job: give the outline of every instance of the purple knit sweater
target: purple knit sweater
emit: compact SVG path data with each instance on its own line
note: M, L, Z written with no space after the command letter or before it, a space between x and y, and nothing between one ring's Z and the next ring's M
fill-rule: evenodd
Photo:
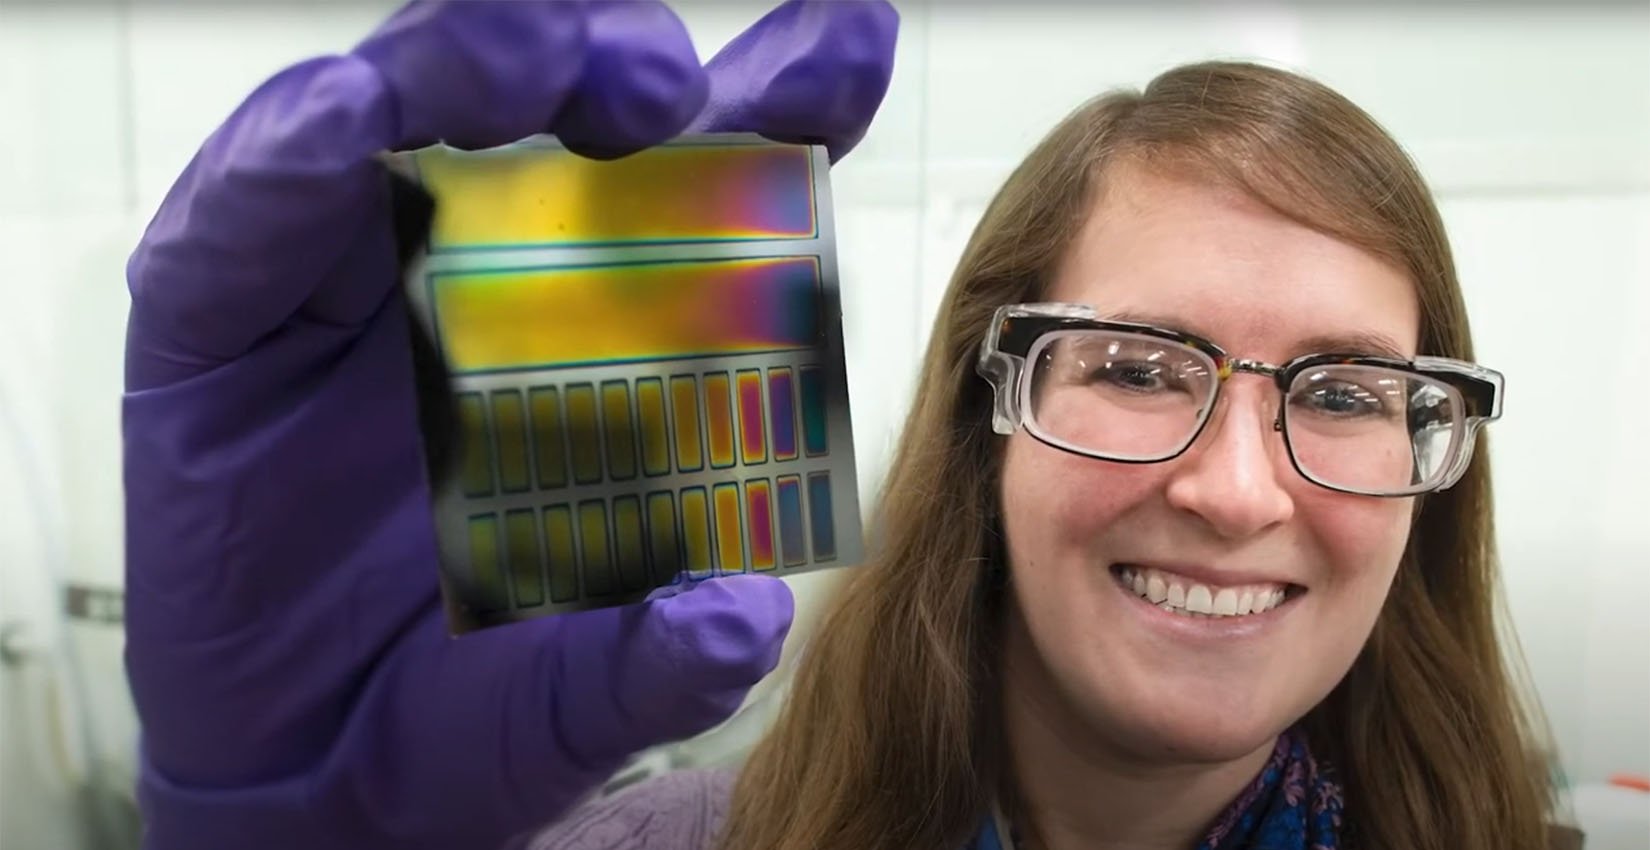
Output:
M555 823L514 843L509 850L710 850L725 816L736 774L733 770L681 770L663 774L583 805Z

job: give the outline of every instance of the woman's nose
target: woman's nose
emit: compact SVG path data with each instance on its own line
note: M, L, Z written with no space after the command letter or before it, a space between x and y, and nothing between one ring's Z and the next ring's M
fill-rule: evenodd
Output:
M1284 477L1294 474L1273 424L1277 419L1260 386L1241 391L1234 385L1226 392L1196 442L1174 463L1167 487L1167 499L1173 507L1198 515L1220 536L1235 540L1249 537L1291 519L1295 507Z

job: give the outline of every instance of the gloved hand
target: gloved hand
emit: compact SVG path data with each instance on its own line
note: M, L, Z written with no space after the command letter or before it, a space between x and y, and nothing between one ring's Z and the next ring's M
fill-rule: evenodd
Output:
M214 132L172 188L128 264L131 298L123 417L127 503L127 665L142 730L140 793L149 849L491 848L562 813L641 749L703 731L728 717L752 685L775 666L793 607L784 583L769 577L731 576L640 605L527 621L450 640L439 602L435 537L417 422L407 316L401 298L388 177L374 154L438 141L483 148L550 131L581 153L617 157L688 131L740 131L827 144L834 162L857 144L886 92L898 17L886 3L786 2L701 68L680 21L656 2L461 2L406 6L348 54L298 63L266 81Z

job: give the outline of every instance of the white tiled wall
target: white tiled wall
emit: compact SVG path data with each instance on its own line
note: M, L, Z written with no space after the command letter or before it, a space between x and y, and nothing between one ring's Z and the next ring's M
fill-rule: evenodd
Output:
M1242 5L906 2L896 78L873 133L834 173L861 496L870 505L944 281L986 199L1019 156L1065 111L1108 86L1141 84L1172 62L1212 57L1271 58L1320 75L1372 111L1416 154L1437 189L1454 241L1483 357L1509 374L1507 418L1492 430L1508 599L1572 777L1595 781L1614 771L1650 771L1650 579L1650 449L1642 435L1650 405L1650 48L1650 10L1640 7L1538 5L1332 8L1307 2ZM125 767L133 729L123 690L118 632L94 626L57 627L51 571L93 583L118 583L121 568L118 407L124 311L124 260L152 209L204 135L257 83L289 61L346 48L395 4L389 0L231 5L112 0L106 4L26 4L6 10L0 28L0 112L8 121L0 167L0 254L9 273L0 285L0 503L0 620L25 623L36 645L76 651L83 663L94 736L117 772ZM69 784L35 784L38 800L19 800L16 782L6 782L6 847L74 847L61 822ZM55 708L38 675L7 675L0 735L45 735ZM688 0L677 5L707 58L765 4ZM72 723L66 756L48 746L3 748L8 779L77 760ZM798 582L806 621L827 577Z

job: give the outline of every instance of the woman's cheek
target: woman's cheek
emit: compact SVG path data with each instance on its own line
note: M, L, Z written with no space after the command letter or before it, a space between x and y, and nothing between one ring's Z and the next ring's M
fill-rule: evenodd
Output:
M1413 511L1413 500L1352 496L1323 490L1323 494L1297 495L1297 504L1302 506L1298 519L1304 522L1317 547L1327 555L1329 583L1377 595L1376 604L1383 601L1410 535Z
M1004 465L1005 512L1024 530L1044 536L1044 540L1088 544L1112 527L1118 520L1164 485L1164 465L1128 465L1086 458L1043 445L1031 438L1016 434Z

